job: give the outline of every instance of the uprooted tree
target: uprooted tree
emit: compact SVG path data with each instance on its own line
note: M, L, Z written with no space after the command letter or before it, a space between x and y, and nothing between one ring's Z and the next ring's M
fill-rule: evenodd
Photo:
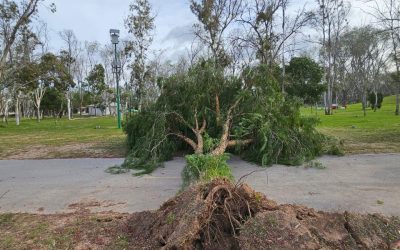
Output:
M239 17L243 10L244 1L214 1L192 0L191 9L198 19L199 24L195 25L195 35L207 48L202 58L186 67L177 66L175 71L157 79L160 94L153 104L147 106L129 119L125 125L130 153L122 168L142 169L144 173L148 173L178 152L194 153L199 166L210 159L222 168L226 166L224 154L228 152L238 154L248 160L267 165L275 163L298 164L314 157L322 152L325 138L315 130L316 119L300 117L301 100L283 94L279 84L281 77L281 70L277 62L266 64L262 62L241 67L238 73L233 73L226 69L232 62L231 57L226 48L230 47L225 34L231 23ZM109 170L121 171L118 167Z
M145 172L150 172L162 162L170 158L177 152L182 151L199 155L207 154L218 157L228 152L239 154L246 159L266 165L274 163L298 164L319 154L323 151L323 142L325 138L314 129L316 119L300 117L300 100L288 98L284 98L279 87L279 82L265 65L245 69L240 76L236 77L226 74L210 60L203 60L186 71L174 73L169 77L159 79L161 95L153 106L133 116L127 123L125 127L131 152L123 167L141 169ZM218 97L219 103L215 102L215 93Z

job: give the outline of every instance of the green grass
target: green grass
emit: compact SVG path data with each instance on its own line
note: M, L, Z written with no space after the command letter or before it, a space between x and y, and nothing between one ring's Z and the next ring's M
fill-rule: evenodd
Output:
M60 158L79 157L87 157L98 156L103 153L106 156L124 156L125 152L125 136L121 130L117 129L116 124L116 119L112 117L104 117L82 118L78 118L72 119L74 120L46 118L39 123L34 119L25 119L21 121L20 126L16 126L14 120L10 120L8 124L0 123L0 158L17 158L21 155L25 158L49 158L56 157Z
M383 105L381 109L375 112L369 108L367 110L367 115L364 117L361 104L357 104L349 105L346 110L335 110L334 115L326 116L323 110L318 110L317 115L320 119L321 123L318 128L322 133L336 137L344 141L344 148L346 153L383 153L400 152L400 116L395 116L395 96L384 97ZM316 115L315 109L311 112L310 108L304 108L302 111L304 115Z

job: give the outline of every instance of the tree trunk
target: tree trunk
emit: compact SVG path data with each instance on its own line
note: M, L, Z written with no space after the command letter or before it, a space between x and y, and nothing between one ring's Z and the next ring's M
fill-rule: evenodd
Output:
M217 126L220 126L221 121L220 114L220 104L219 97L216 93L215 97L216 107L216 120Z
M364 91L362 98L362 105L364 117L366 116L366 104L367 106L366 100L366 98L367 100L366 95Z
M71 104L71 100L69 94L67 94L67 102L68 116L68 120L71 120L72 119Z
M20 107L19 96L19 92L17 96L16 95L15 111L15 115L16 125L19 126L20 124Z

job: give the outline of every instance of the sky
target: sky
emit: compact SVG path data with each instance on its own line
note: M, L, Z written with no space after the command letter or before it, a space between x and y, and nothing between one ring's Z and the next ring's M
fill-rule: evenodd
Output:
M50 49L57 50L63 45L57 33L65 29L72 29L79 41L98 41L102 44L110 43L109 32L110 28L120 29L122 38L128 35L124 27L124 19L128 16L129 5L132 0L46 0L40 8L40 18L48 24L50 39ZM150 0L154 14L156 14L155 24L156 28L153 49L159 50L164 49L169 55L183 53L190 44L193 39L191 28L196 21L195 15L191 14L189 0ZM369 23L372 19L366 12L366 5L364 0L349 0L353 7L349 17L350 24L354 26ZM291 0L292 6L290 10L294 12L305 4L309 7L314 7L316 0ZM57 7L56 13L53 13L45 6L54 1Z

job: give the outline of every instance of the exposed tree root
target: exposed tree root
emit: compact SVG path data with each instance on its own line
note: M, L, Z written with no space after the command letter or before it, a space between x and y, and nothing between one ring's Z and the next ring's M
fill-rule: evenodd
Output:
M195 186L168 201L156 211L134 214L130 220L129 225L132 241L136 243L138 249L301 249L386 249L395 248L400 236L400 220L396 218L388 218L378 215L361 215L317 212L306 207L289 205L278 205L260 193L256 192L245 184L235 185L226 180L216 180L211 183Z

